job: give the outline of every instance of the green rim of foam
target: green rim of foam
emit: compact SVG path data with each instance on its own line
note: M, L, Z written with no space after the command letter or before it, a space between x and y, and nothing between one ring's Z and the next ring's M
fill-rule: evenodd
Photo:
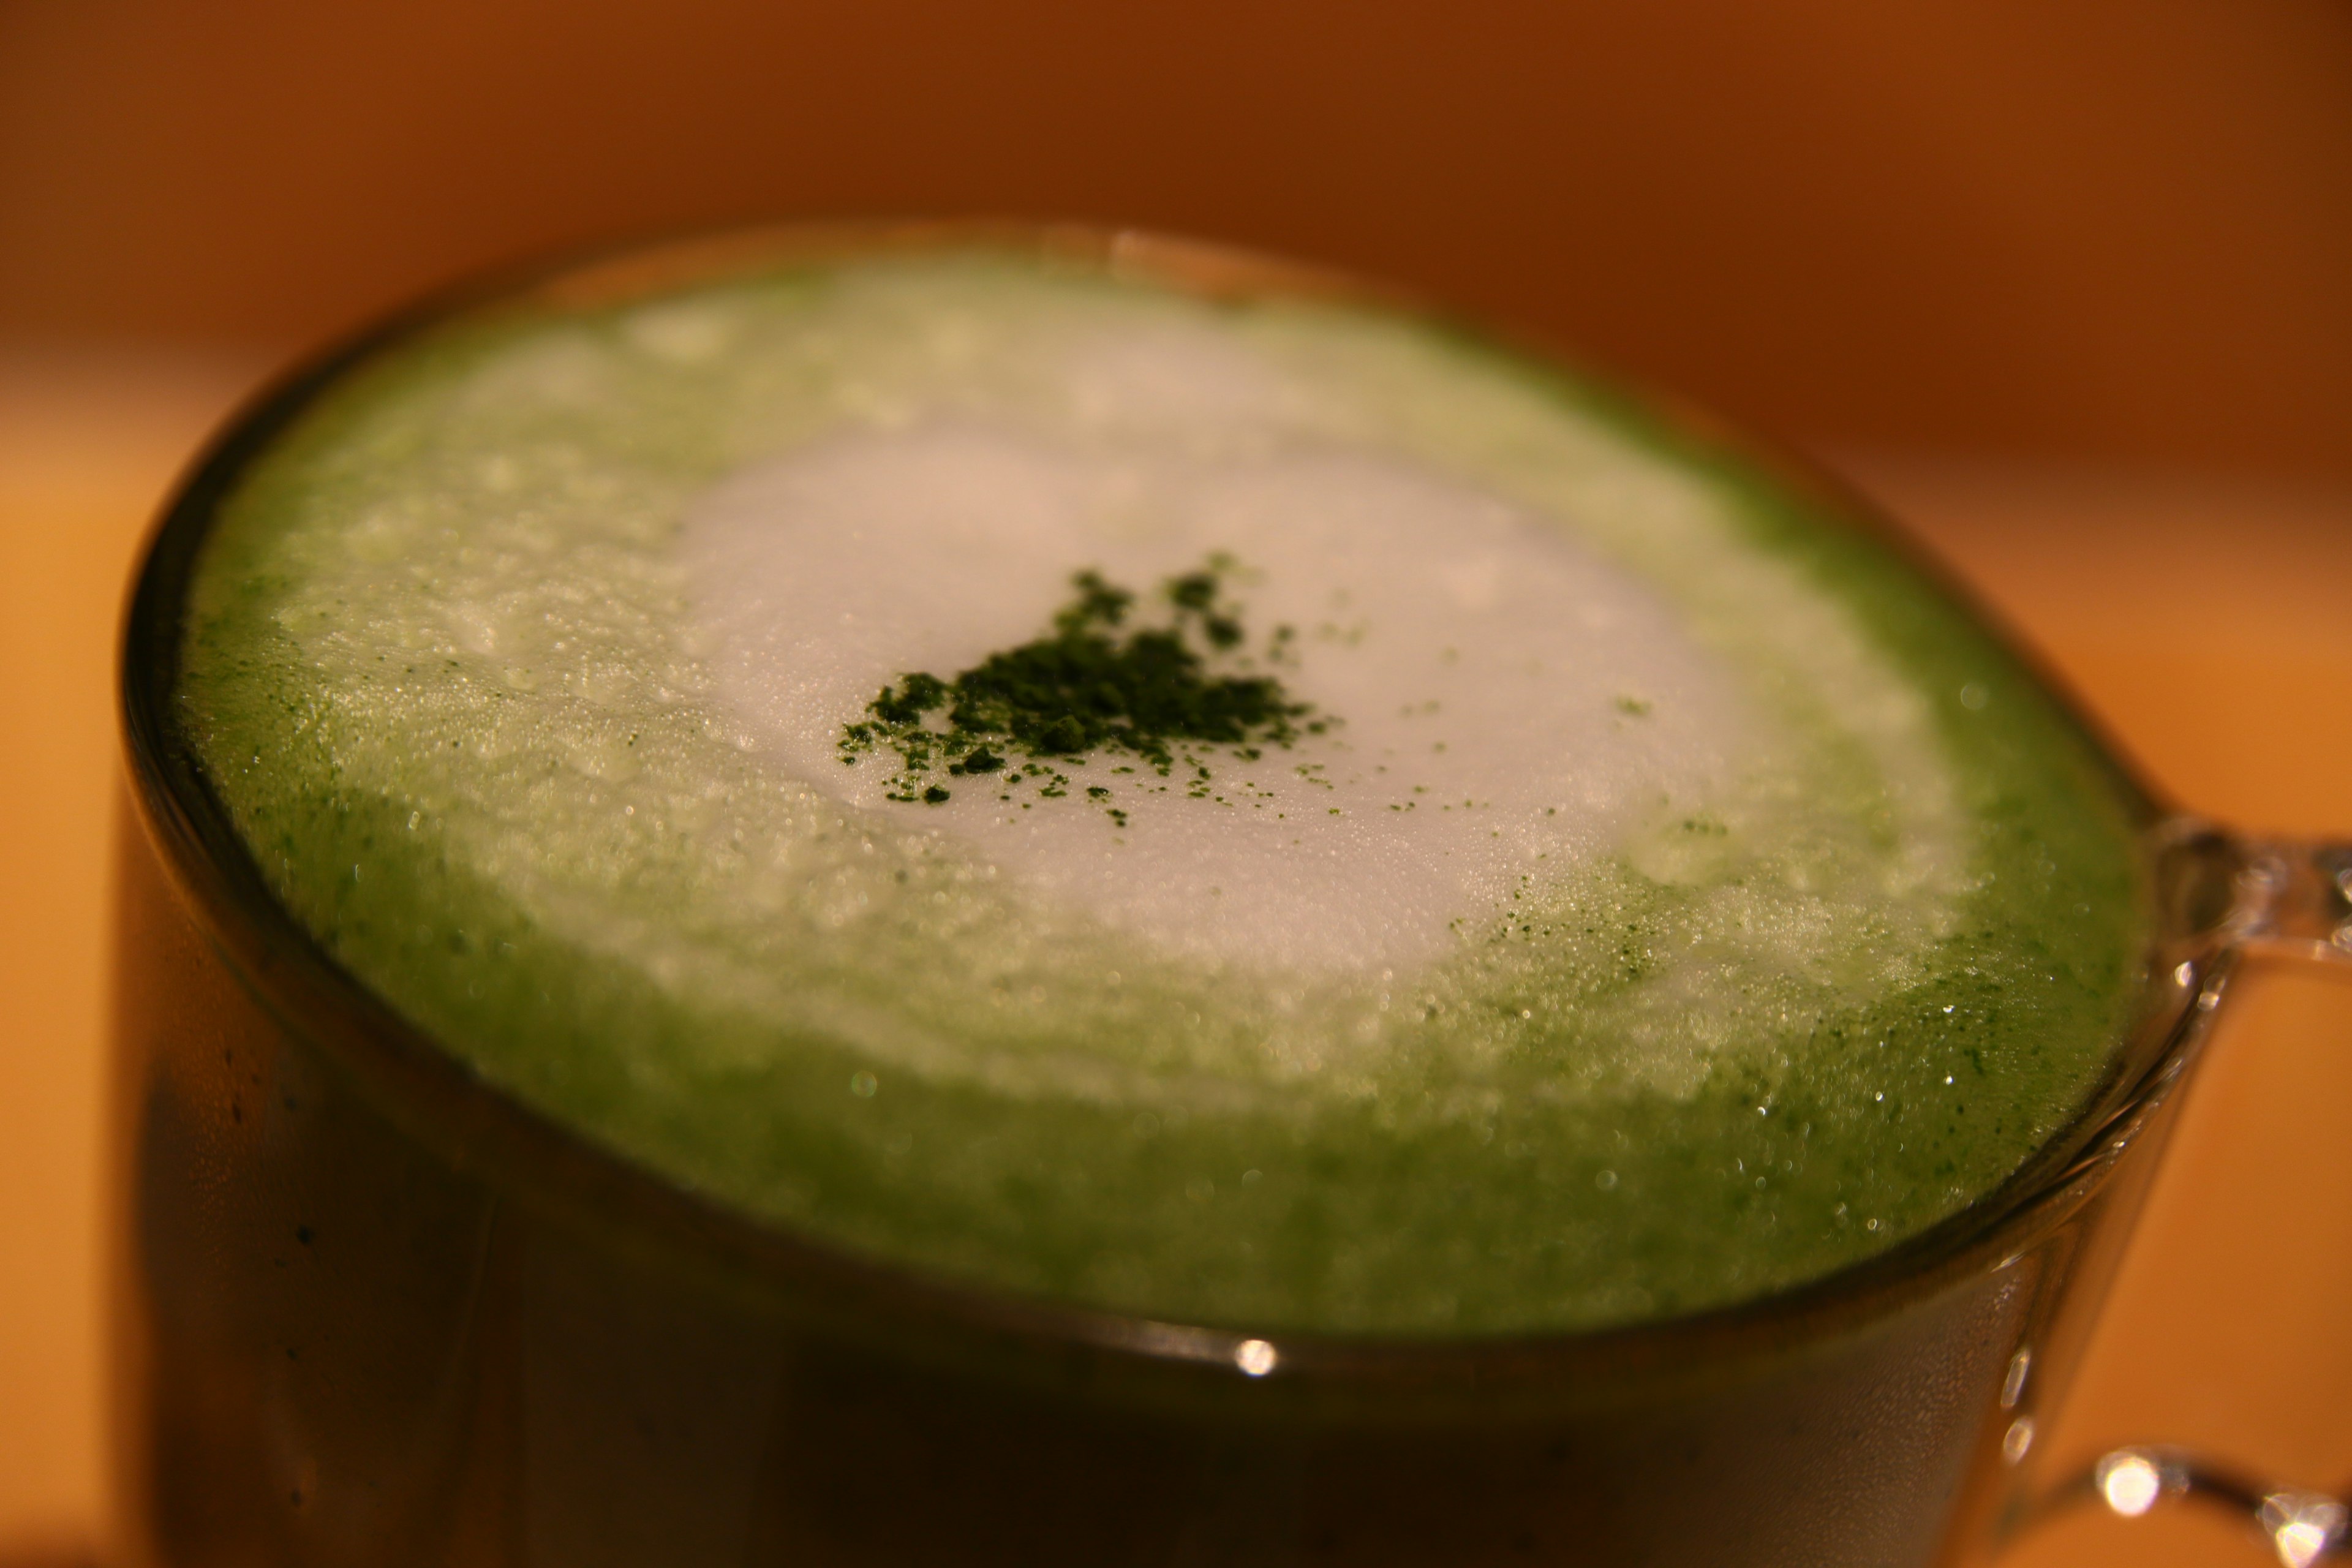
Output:
M2127 1026L2147 929L2134 795L2030 672L1895 554L1746 462L1586 382L1425 322L1318 302L1207 302L1013 254L983 250L777 268L607 309L504 308L457 317L362 362L294 422L225 502L194 581L178 702L204 766L272 888L341 964L491 1081L673 1182L792 1231L954 1280L1171 1320L1346 1333L1475 1335L1588 1329L1719 1307L1819 1278L1919 1233L1995 1187L2082 1108ZM1650 592L1738 688L1766 741L1571 865L1538 868L1419 957L1370 968L1261 968L1177 948L1032 890L919 813L850 804L778 766L730 702L698 632L684 542L700 500L734 474L835 441L977 417L1070 438L1055 353L1107 334L1188 334L1249 358L1314 395L1249 438L1379 453L1494 496Z

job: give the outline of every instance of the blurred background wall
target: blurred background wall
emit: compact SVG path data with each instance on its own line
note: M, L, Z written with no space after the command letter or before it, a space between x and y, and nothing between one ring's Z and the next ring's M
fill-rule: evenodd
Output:
M972 213L1076 216L1194 231L1383 273L1570 343L1784 435L1847 446L1971 447L2352 477L2352 6L2344 0L0 0L0 337L301 342L330 332L457 270L590 237L748 216Z

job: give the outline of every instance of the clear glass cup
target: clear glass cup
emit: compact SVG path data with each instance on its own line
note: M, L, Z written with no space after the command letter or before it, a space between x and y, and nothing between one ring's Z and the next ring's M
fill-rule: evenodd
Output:
M2156 920L2138 1022L2081 1114L1999 1188L1925 1234L1819 1282L1694 1317L1582 1334L1452 1342L1338 1339L1161 1322L978 1292L868 1263L713 1206L608 1153L484 1083L339 968L275 901L174 727L171 700L186 581L216 505L258 451L352 366L477 296L404 316L296 375L241 416L182 489L151 546L128 616L121 689L130 778L117 917L118 1418L121 1488L133 1561L152 1564L1056 1563L1910 1563L1976 1562L2048 1510L2087 1497L2126 1512L2173 1495L2216 1496L2258 1515L2280 1550L2333 1551L2344 1533L2331 1500L2234 1481L2165 1450L2120 1450L2085 1478L2037 1478L2032 1434L2063 1394L2166 1135L2175 1090L2242 954L2261 946L2352 961L2352 853L2231 837L2137 789ZM547 271L494 291L604 301L793 258L987 238L1211 294L1372 295L1360 284L1252 257L1119 233L954 227L766 230L689 242ZM1864 530L1887 525L1775 458L1757 457Z

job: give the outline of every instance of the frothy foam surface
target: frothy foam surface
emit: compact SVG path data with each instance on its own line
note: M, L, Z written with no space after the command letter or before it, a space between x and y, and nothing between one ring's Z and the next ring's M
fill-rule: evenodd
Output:
M1372 968L1430 960L1538 868L1548 879L1619 845L1629 826L1661 809L1699 809L1738 742L1743 709L1727 671L1692 641L1652 591L1491 494L1392 458L1360 452L1240 453L1057 443L972 425L930 425L822 444L730 478L689 509L684 543L695 581L693 625L723 698L783 769L853 805L950 833L1036 890L1185 952L1261 966ZM1072 775L1105 795L1013 795L976 778L942 804L891 803L886 761L841 766L838 738L877 690L908 670L959 670L1046 626L1078 563L1117 582L1158 583L1219 554L1239 562L1251 616L1298 630L1288 689L1339 721L1330 731L1252 758L1206 746L1214 769L1164 777L1116 754L1072 764ZM1147 385L1145 408L1171 401Z
M975 252L748 275L616 307L499 307L384 351L329 391L252 468L226 506L193 586L180 709L194 748L271 885L346 967L508 1089L716 1202L905 1266L1162 1317L1380 1333L1525 1332L1695 1310L1811 1278L1915 1233L1990 1190L2074 1112L2128 1016L2143 911L2129 795L2026 674L1903 564L1723 453L1554 374L1408 321L1304 303L1211 304L1013 257ZM880 689L918 670L948 678L1044 632L1087 569L1142 593L1214 557L1249 634L1212 662L1272 673L1320 719L1278 745L1196 745L1164 774L1121 752L1007 760L1046 775L942 777L946 800L891 799L892 756L841 747Z

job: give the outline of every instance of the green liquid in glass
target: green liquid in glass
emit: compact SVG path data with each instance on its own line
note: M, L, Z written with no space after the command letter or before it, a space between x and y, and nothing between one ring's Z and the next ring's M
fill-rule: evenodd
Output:
M1498 1335L1597 1327L1721 1306L1815 1278L1916 1234L1989 1192L2078 1110L2128 1022L2145 929L2134 796L2025 670L1882 545L1706 443L1602 391L1423 323L1324 303L1206 301L980 249L740 276L647 301L471 312L381 351L331 388L248 471L206 544L184 647L183 722L257 863L290 910L358 977L488 1078L662 1176L845 1249L983 1286L1167 1319L1354 1334ZM898 756L845 764L834 753L882 681L1024 644L1088 569L1150 601L1156 561L1236 563L1251 658L1276 608L1320 602L1318 559L1364 579L1399 615L1294 616L1285 691L1340 721L1260 755L1203 742L1167 774L1129 754L1014 755L999 805L971 776L937 780L955 799L877 793ZM1528 572L1591 585L1593 618L1526 761L1438 800L1501 741L1508 655L1567 631L1526 604L1507 609ZM769 582L802 623L839 601L880 607L879 679L762 663L754 632ZM921 504L953 512L999 468L1063 510L950 582ZM869 503L900 528L900 578L840 541ZM1428 687L1394 693L1349 663L1429 644ZM1317 541L1391 538L1436 567L1392 568ZM1233 894L1186 880L1194 844L1233 869ZM1212 815L1315 816L1293 841ZM894 463L939 466L933 489L908 492Z

